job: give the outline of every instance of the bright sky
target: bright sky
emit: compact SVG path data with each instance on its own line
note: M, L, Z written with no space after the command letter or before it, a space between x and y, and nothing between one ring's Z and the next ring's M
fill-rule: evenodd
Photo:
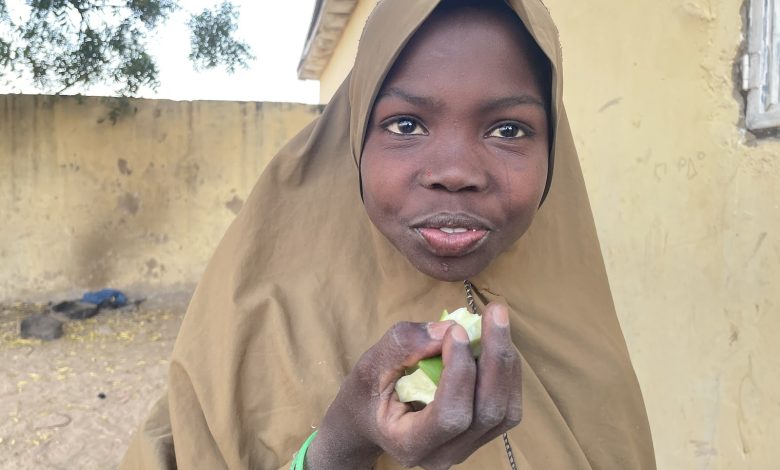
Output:
M138 93L141 97L180 100L286 101L291 102L319 103L319 84L315 81L301 81L297 79L297 68L313 13L314 0L232 0L240 9L240 23L236 36L249 44L256 58L248 70L238 70L232 75L219 71L194 72L192 66L187 57L189 53L189 35L186 23L190 14L218 4L221 0L180 0L181 11L171 17L157 37L149 41L149 50L156 59L160 70L160 86L156 92L148 90ZM0 94L10 92L41 93L29 84L18 84L14 90L0 83ZM91 95L111 94L111 87L94 87L85 93Z

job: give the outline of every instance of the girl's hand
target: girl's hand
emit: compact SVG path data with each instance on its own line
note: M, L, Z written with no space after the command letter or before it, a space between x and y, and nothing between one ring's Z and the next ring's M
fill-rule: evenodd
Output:
M510 336L507 307L492 302L485 310L482 321L481 355L477 362L472 356L465 330L452 322L437 322L428 324L400 323L392 327L383 338L363 355L343 383L307 453L306 468L312 470L339 469L370 469L383 451L405 466L420 466L432 470L445 469L463 461L481 446L518 424L522 416L520 358ZM425 357L443 355L444 370L433 402L420 411L414 411L411 405L399 402L393 386L404 370Z

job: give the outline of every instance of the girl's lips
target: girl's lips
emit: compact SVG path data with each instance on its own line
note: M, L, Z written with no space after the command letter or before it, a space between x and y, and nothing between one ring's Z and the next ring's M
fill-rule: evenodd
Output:
M436 256L453 257L464 256L478 247L488 234L488 230L482 229L473 229L451 233L445 232L438 228L424 227L416 229L421 235Z

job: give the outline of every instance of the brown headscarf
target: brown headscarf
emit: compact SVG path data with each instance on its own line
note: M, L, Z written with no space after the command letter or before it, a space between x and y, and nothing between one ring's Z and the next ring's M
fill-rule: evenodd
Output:
M396 321L433 321L444 307L451 310L466 304L463 284L438 281L419 272L372 226L361 203L358 167L367 121L375 96L397 55L440 0L383 0L368 20L353 70L319 118L291 141L267 167L209 264L186 315L172 356L167 396L160 401L133 440L122 469L246 469L286 469L299 446L320 421L354 363ZM642 398L617 321L583 179L562 101L561 59L558 33L540 0L507 1L553 64L552 117L555 181L529 232L473 280L480 307L493 300L509 305L513 339L523 358L524 422L508 433L519 469L655 469L650 433ZM460 468L491 469L510 468L501 438L479 449ZM379 470L402 468L385 455L376 465Z

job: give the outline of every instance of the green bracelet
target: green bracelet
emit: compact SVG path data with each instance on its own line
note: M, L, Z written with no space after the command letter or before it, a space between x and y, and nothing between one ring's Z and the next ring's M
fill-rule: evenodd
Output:
M316 429L306 440L296 454L289 470L304 470L305 455L309 446L313 440L317 433Z

